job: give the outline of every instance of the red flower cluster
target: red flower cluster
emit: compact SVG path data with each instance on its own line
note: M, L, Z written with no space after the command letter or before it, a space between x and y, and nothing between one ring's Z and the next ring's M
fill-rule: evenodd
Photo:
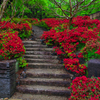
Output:
M0 26L2 31L3 29L10 29L10 28L15 30L20 30L20 31L24 29L24 30L26 29L26 30L31 30L33 28L29 26L27 23L15 24L15 23L8 22L6 23L6 21L0 22ZM2 25L3 27L1 27ZM6 23L6 24L5 23ZM4 24L5 24L5 25ZM4 25L4 26L3 25Z
M55 50L55 51L57 54L58 55L64 54L64 52L62 52L62 50L56 46L52 48L56 49Z
M59 26L57 25L64 23L68 23L70 21L66 19L59 20L61 19L55 18L47 18L40 20L40 22L44 21L49 27Z
M74 90L73 91L73 93L71 93L71 98L70 96L69 100L73 100L71 99L74 98L74 100L86 100L86 98L89 100L99 100L100 94L99 93L100 89L99 82L100 84L100 80L99 76L98 79L92 78L92 79L85 77L87 76L83 76L81 77L77 77L72 81L73 85L72 83L70 87L67 88Z
M0 22L0 26L3 26L3 27L1 27L1 30L8 30L8 29L12 29L12 30L18 31L19 34L18 35L21 39L29 37L31 34L32 33L32 27L29 26L28 23L21 23L21 24L10 23L9 21L7 24L5 24L6 23L6 21ZM4 24L5 24L5 25ZM4 26L3 25L4 25Z
M19 29L20 30L24 30L22 29L27 30L31 30L32 26L31 28L27 23L23 23L19 24L16 24L13 28L13 29L18 30Z
M0 51L0 56L1 54L4 58L5 59L9 59L16 58L22 56L25 52L25 47L23 45L22 41L18 36L18 32L13 33L9 32L5 32L7 33L0 33L0 43L2 43Z
M1 21L0 24L1 29L0 30L7 29L9 29L10 27L12 30L15 25L15 23L6 22L8 23L5 22L7 21ZM5 23L6 23L6 24L5 25ZM2 26L4 27L1 27Z
M94 24L94 23L96 20L91 21L88 16L81 17L77 16L79 17L73 19L73 24L74 24L76 28L71 30L67 30L66 28L63 32L56 32L56 29L55 31L53 27L50 31L45 32L47 31L44 31L44 33L41 38L42 39L43 37L46 41L46 43L49 39L53 39L51 40L54 41L55 44L53 45L59 44L59 46L57 47L60 47L64 48L64 51L65 55L69 56L69 59L68 59L64 61L65 67L66 67L71 70L74 71L77 73L81 74L85 74L85 70L87 69L86 66L82 65L80 65L77 61L77 66L76 64L73 68L73 70L72 69L71 64L73 64L71 61L73 60L71 59L75 57L75 56L73 57L74 52L71 56L69 53L77 51L76 50L76 46L77 48L79 44L82 43L84 44L92 38L97 38L99 39L100 37L96 35L100 34L99 33L97 30L99 29L96 28L92 29L88 29L88 27L91 23L91 25ZM45 23L46 21L51 28L54 24L54 27L56 23L57 26L58 22L57 24L56 20L53 19L52 24L48 23L51 19L45 19ZM85 25L86 27L82 27L78 25L81 25L77 22L79 22L80 19L83 26L84 26L85 20L87 21ZM59 51L57 52L57 50L59 49L57 48L56 53L59 55L63 52ZM77 56L82 58L83 57L82 53ZM100 21L98 21L97 20L96 25L99 25ZM68 62L66 61L69 60ZM72 63L70 64L68 63ZM55 20L55 23L54 22ZM79 27L76 27L77 26Z

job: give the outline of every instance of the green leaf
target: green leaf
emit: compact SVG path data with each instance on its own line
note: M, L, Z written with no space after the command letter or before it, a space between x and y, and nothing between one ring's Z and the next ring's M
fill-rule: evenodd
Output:
M88 72L89 71L85 70L85 76L88 77Z

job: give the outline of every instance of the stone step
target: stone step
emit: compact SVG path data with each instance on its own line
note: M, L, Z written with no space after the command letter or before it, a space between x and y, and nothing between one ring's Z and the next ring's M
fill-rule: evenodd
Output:
M66 96L67 97L71 96L71 90L66 87L59 87L51 86L47 86L33 85L35 86L31 85L20 85L16 87L16 90L19 92L24 93L35 94L48 95L62 96Z
M23 44L41 44L41 42L37 41L22 41Z
M38 58L43 59L57 59L57 56L47 55L35 55L29 54L25 54L24 57L27 58L31 58L40 59Z
M40 96L42 95L30 94L24 94L19 92L15 92L13 96L10 98L8 99L11 100L18 100L16 99L21 100L68 100L68 98L64 96L52 96L44 95Z
M46 86L44 85L49 86L56 86L69 87L71 83L71 79L67 79L53 78L30 78L28 77L24 79L20 79L19 83L20 81L20 85L43 85Z
M30 48L26 47L26 51L53 51L53 48L31 48L33 47Z
M35 40L39 42L41 42L41 39L37 38Z
M50 51L26 51L25 55L26 54L30 54L39 55L50 55L54 52Z
M24 59L28 61L27 62L40 63L48 63L46 62L53 63L58 63L60 61L56 59L36 59L26 58Z
M35 68L45 68L56 69L54 68L59 69L65 68L64 67L64 65L62 64L58 64L46 63L28 63L28 67Z
M47 46L46 45L42 45L42 44L37 45L31 44L33 45L30 44L26 45L28 44L24 45L26 48L46 48Z
M75 75L70 74L69 72L64 69L59 69L61 70L57 69L40 69L42 68L38 69L34 68L35 69L28 69L26 72L27 77L36 78L57 78L68 79L66 78L73 79L71 78Z

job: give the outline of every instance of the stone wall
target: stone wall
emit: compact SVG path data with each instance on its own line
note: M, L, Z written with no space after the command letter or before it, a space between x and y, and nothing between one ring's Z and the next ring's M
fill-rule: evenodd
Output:
M99 11L95 13L90 15L91 20L92 19L96 18L96 19L100 20L100 11Z

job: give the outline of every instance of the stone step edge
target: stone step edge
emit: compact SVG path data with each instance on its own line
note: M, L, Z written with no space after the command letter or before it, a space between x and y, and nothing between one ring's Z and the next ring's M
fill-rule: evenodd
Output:
M37 41L22 41L22 43L40 43L41 45L41 42Z
M60 61L56 59L53 60L49 59L37 59L25 58L25 59L27 62L31 62L38 63L36 62L41 63L57 63L55 64L60 63Z
M46 63L27 63L30 65L48 65L46 66L50 65L49 66L53 65L58 66L63 66L63 64L58 64Z
M37 80L40 78L35 79L37 78L33 79L35 78L31 78L27 77L28 78L20 79L19 81L21 86L22 85L42 85L46 86L44 85L51 86L55 86L59 87L57 86L65 87L69 87L71 84L71 80L65 80L67 81L63 80L58 80L60 79L56 80L51 80L43 78L41 79L43 80Z
M17 92L25 93L34 94L48 95L52 95L61 96L65 96L67 97L71 96L71 91L69 90L53 90L55 89L50 90L40 89L41 90L37 89L33 88L35 89L28 89L26 85L25 86L23 85L20 86L17 86L16 88Z
M43 50L53 51L55 49L51 48L27 48L26 46L26 50L33 50L31 49L36 50L40 50L38 49Z
M44 73L33 74L33 73L28 72L26 73L27 77L36 78L60 78L64 79L68 78L72 80L73 76L74 75L68 74L59 74L61 73L57 74Z
M41 61L45 61L43 60L47 61L51 60L52 61L60 61L57 59L54 60L50 59L37 59L25 58L25 60L32 60Z
M53 55L55 56L49 55L44 55L46 54L42 55L37 54L39 55L37 55L33 54L35 55L31 54L31 56L28 54L23 55L25 56L34 57L35 56L40 57L47 56L45 57L57 58L58 56Z

